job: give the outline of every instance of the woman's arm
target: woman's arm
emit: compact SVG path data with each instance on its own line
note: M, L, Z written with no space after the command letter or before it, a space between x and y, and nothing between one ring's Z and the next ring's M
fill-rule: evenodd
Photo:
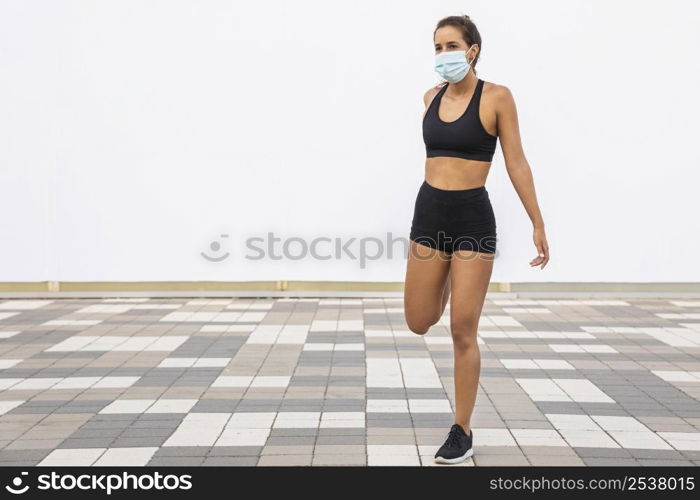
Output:
M538 256L530 262L531 266L541 265L542 269L549 260L549 250L544 228L544 221L537 200L532 172L524 153L521 141L516 106L510 88L500 85L494 91L496 107L498 133L509 177L525 209L533 224L533 240L538 252Z

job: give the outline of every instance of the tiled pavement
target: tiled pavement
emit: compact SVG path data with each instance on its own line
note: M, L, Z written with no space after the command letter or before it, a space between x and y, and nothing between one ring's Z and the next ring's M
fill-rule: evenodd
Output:
M452 425L453 383L449 313L423 337L409 332L403 320L402 298L340 299L133 299L0 300L0 465L433 465L432 455ZM606 300L536 300L487 298L478 330L483 370L474 418L475 457L461 465L700 465L700 300L642 299Z

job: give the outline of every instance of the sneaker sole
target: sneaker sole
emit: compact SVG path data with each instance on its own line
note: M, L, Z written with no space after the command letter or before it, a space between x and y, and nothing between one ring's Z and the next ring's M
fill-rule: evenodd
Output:
M459 463L474 455L473 454L473 448L471 448L462 456L450 459L444 458L440 456L435 457L435 462L443 464L454 464Z

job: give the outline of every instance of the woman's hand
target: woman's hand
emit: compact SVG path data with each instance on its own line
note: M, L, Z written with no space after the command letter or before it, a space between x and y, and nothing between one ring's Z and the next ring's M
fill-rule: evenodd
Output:
M545 232L543 227L535 227L533 234L533 240L538 252L538 256L529 262L531 266L536 266L541 264L541 269L543 269L549 260L549 250Z

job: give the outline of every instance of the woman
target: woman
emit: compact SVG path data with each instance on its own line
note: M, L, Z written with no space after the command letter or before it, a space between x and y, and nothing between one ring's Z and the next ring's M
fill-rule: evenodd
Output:
M410 233L410 249L407 266L404 294L405 319L410 330L421 335L439 321L451 296L450 325L454 351L455 418L446 440L434 456L437 463L458 463L473 455L470 421L477 394L481 361L477 338L477 327L491 275L496 248L496 222L485 184L497 140L500 142L509 176L533 224L533 238L538 254L529 264L543 269L549 260L549 250L530 168L522 150L516 108L512 94L507 87L484 81L477 77L474 69L481 51L481 37L473 21L466 15L446 17L439 22L434 32L435 70L446 82L427 91L424 96L423 135L426 147L425 179L418 191Z

